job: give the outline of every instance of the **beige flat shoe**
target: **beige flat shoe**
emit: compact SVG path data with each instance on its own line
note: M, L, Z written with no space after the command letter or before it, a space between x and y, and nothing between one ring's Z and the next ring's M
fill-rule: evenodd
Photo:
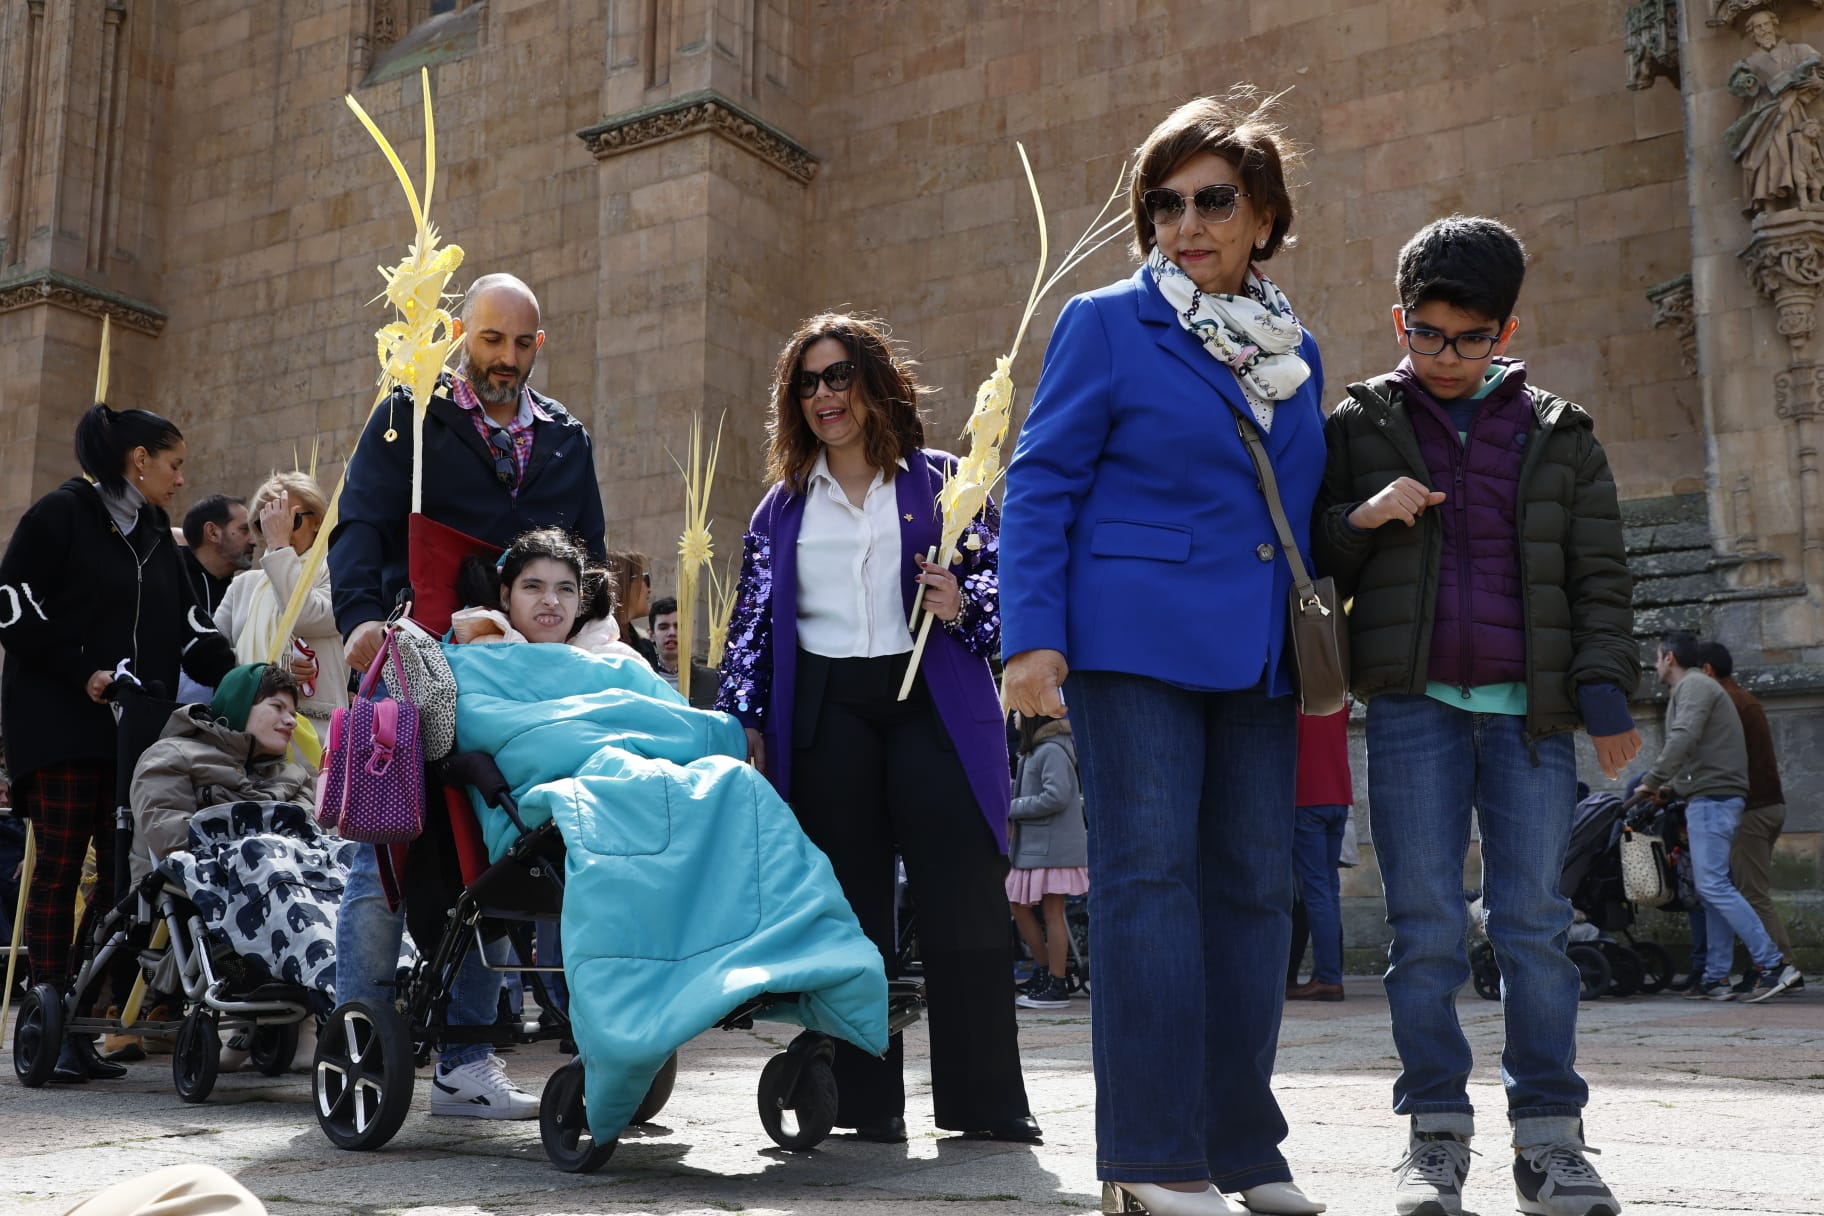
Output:
M1296 1184L1288 1181L1268 1183L1242 1191L1239 1196L1247 1211L1264 1216L1315 1216L1326 1211L1326 1205L1312 1200L1305 1196Z
M1134 1182L1105 1182L1103 1186L1101 1211L1107 1216L1134 1214L1141 1216L1246 1216L1247 1209L1235 1203L1211 1185L1201 1192L1176 1191L1157 1184Z

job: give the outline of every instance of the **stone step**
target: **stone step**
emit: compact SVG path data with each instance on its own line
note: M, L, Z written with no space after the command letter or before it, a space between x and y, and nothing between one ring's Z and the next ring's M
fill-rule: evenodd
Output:
M1711 541L1707 521L1656 524L1640 527L1624 527L1624 541L1630 556L1680 550L1701 550L1706 554L1710 553Z
M1707 546L1702 549L1684 549L1656 552L1630 553L1629 565L1637 580L1678 575L1711 573L1712 554Z
M1710 636L1710 610L1707 604L1689 602L1649 606L1638 609L1635 614L1634 633L1636 637L1652 639L1672 630L1689 630L1703 636Z
M1713 573L1699 573L1664 577L1637 578L1633 593L1633 602L1637 609L1684 604L1700 604L1706 595L1719 589L1721 584Z

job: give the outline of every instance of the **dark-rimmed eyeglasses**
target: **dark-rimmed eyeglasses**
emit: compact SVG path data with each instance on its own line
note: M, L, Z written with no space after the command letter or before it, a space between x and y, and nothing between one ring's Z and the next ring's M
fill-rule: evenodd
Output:
M820 383L828 385L832 392L839 393L847 390L851 385L854 375L854 363L849 359L830 364L819 372L803 369L797 372L793 381L796 393L802 399L809 399L816 395Z
M519 477L514 439L504 428L492 428L489 433L489 445L494 457L495 474L500 483L510 489L515 488Z
M1238 200L1250 196L1233 185L1216 184L1199 188L1190 199L1202 221L1209 223L1223 223L1233 218ZM1141 197L1142 206L1155 226L1169 227L1181 223L1186 207L1186 196L1175 190L1161 187L1145 191Z
M1468 361L1480 361L1491 357L1500 336L1476 332L1464 333L1451 338L1438 331L1422 327L1404 327L1408 348L1412 353L1427 357L1440 355L1446 347L1453 349L1459 358Z

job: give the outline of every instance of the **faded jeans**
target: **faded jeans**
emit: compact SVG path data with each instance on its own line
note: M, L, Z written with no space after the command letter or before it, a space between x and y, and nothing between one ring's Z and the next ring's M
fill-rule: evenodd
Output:
M1726 983L1732 965L1735 940L1739 935L1755 966L1764 969L1777 969L1782 959L1781 951L1768 934L1757 913L1731 881L1730 854L1746 801L1740 797L1722 798L1693 797L1687 800L1686 821L1690 843L1694 882L1703 905L1706 922L1705 984Z
M391 1006L398 995L390 985L397 971L405 923L404 912L390 910L380 879L376 847L366 845L357 851L336 917L337 1003L365 1000ZM450 1026L487 1026L496 1021L501 983L498 973L489 970L480 950L469 950L451 988L446 1020ZM439 1063L448 1069L491 1055L492 1047L486 1043L462 1045L438 1052ZM435 943L419 943L421 950L435 949Z
M1580 978L1565 949L1573 909L1558 889L1577 797L1573 737L1566 732L1527 742L1523 717L1465 712L1425 696L1382 694L1368 703L1367 739L1373 837L1385 887L1392 938L1386 986L1402 1071L1394 1086L1394 1111L1415 1116L1419 1131L1473 1132L1473 1108L1466 1091L1473 1055L1458 1020L1457 995L1469 978L1463 881L1472 812L1481 828L1487 930L1500 964L1506 1038L1501 1070L1517 1144L1572 1138L1589 1090L1574 1066Z

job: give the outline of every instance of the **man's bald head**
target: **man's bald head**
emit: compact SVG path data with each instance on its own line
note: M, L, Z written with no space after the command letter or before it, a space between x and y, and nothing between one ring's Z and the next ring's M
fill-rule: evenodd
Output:
M540 309L535 295L525 283L511 274L498 273L481 276L471 286L452 330L461 341L463 354L457 368L498 423L512 418L545 336L540 326Z
M465 324L470 323L474 309L487 297L498 296L522 303L532 308L535 324L540 316L540 307L537 298L528 285L517 277L507 273L493 273L479 277L470 287L465 297L460 315Z

